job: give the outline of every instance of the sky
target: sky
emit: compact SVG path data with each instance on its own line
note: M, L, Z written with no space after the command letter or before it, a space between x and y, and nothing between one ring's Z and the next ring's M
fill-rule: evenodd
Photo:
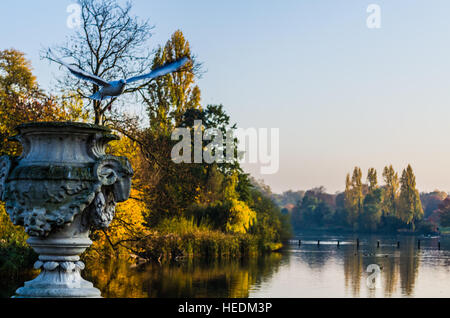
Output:
M150 43L151 49L164 44L176 29L182 30L198 60L204 64L205 73L198 81L202 94L202 104L223 104L233 121L243 128L279 128L280 136L279 148L280 160L278 173L262 176L259 165L245 163L244 168L258 179L262 179L276 192L307 189L323 185L329 192L343 191L346 175L356 166L362 167L364 179L368 168L373 167L378 170L380 184L383 166L392 164L399 173L409 164L413 166L419 191L450 190L450 77L450 0L397 0L393 1L359 0L229 0L225 1L199 0L135 0L133 13L155 25ZM31 62L41 87L51 92L54 86L53 78L62 72L58 68L39 58L39 50L62 42L74 31L65 24L69 14L65 9L74 1L52 0L33 1L17 0L0 2L0 49L13 48L23 51ZM380 6L381 29L367 28L368 8L372 3Z

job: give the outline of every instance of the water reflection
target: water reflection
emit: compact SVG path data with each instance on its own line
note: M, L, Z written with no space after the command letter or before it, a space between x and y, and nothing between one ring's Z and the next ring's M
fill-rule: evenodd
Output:
M419 265L420 251L415 248L415 243L416 239L412 237L401 238L400 248L397 248L395 241L375 249L376 243L374 240L368 240L366 246L361 250L355 250L347 251L344 260L344 270L346 281L346 287L351 289L352 297L368 296L372 297L377 296L377 290L368 288L366 282L367 276L371 274L366 272L367 266L371 264L376 264L380 266L383 292L383 296L387 297L396 296L400 275L400 294L403 296L409 296L413 295L415 282L418 272ZM361 292L361 288L366 289L367 295Z
M419 259L418 255L419 251L415 249L414 243L411 238L410 238L404 252L400 254L399 270L400 274L401 287L404 294L409 296L413 294L416 279L418 271L419 263Z
M203 297L224 297L228 298L249 297L249 287L257 285L273 276L280 267L283 255L277 252L264 257L241 261L229 260L202 262L190 260L177 264L169 265L148 264L131 268L128 263L120 262L105 264L87 264L89 269L84 275L93 282L95 286L101 290L104 297L153 297L157 298L174 297L178 298Z
M175 297L322 297L450 297L450 238L441 238L441 250L437 249L439 238L421 238L421 249L417 248L417 237L393 237L373 236L361 237L359 249L355 243L357 237L349 236L302 235L282 252L248 260L228 260L203 262L190 260L170 265L149 264L141 266L132 266L124 262L112 262L108 264L88 263L83 275L101 289L103 297L150 297L154 298ZM381 270L380 278L381 288L373 289L366 283L371 273L366 271L369 264L377 264ZM15 285L0 288L3 297L9 296L29 278L24 276ZM298 247L298 239L302 239L302 244ZM377 240L382 244L377 249ZM316 240L320 240L319 247Z
M353 297L359 296L360 292L361 280L363 268L363 263L362 254L357 251L354 251L354 248L349 250L345 250L344 255L344 266L345 286L347 290L350 289Z
M450 270L447 266L450 260L449 243L449 238L441 238L441 250L438 250L438 238L421 238L421 249L417 248L417 237L406 236L392 237L369 236L360 238L360 247L356 246L356 237L350 236L321 237L320 247L312 236L300 236L302 243L300 247L292 244L289 253L292 260L290 266L286 268L281 268L269 283L251 293L250 297L425 297L450 297ZM367 282L373 272L366 272L370 264L377 264L381 271L379 276L380 282L379 288L374 288ZM377 248L377 241L382 242Z

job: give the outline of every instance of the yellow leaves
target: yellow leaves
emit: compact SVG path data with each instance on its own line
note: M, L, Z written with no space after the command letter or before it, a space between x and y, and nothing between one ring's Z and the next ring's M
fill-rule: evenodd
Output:
M235 233L247 233L250 227L255 223L256 219L256 212L249 208L245 202L235 199L231 200L232 205L230 209L230 220L227 224L227 231Z
M63 113L64 118L69 121L84 122L88 122L90 118L89 112L84 109L84 105L83 101L80 96L74 93L69 93L61 97L60 106Z
M128 241L132 240L140 236L146 235L148 231L144 225L144 204L140 201L142 195L136 189L132 189L130 197L127 201L121 203L116 206L116 214L109 228L105 232L99 231L95 233L97 237L94 241L93 248L94 250L107 252L111 247L111 243L123 254L128 255L126 248Z
M22 226L14 226L10 219L10 218L5 209L4 204L0 202L0 241L7 242L13 242L18 245L25 246L26 244L26 240L28 237L24 230Z
M25 91L37 89L36 77L32 73L32 69L30 61L26 59L24 53L13 49L8 49L6 50L0 51L0 85L8 94L20 94Z

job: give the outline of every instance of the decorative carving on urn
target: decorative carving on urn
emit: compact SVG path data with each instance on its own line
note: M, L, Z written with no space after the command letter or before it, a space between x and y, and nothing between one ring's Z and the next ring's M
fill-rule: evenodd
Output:
M92 243L89 238L89 230L107 228L114 217L116 203L125 201L129 198L133 170L127 158L108 155L104 152L108 142L119 139L108 128L82 123L25 123L17 128L19 134L9 139L22 143L23 151L20 157L0 157L0 196L13 223L24 227L30 238L27 242L39 253L39 260L34 267L43 271L35 280L28 282L17 291L18 296L27 297L99 297L100 293L92 284L82 279L80 273L84 266L79 260L79 255Z

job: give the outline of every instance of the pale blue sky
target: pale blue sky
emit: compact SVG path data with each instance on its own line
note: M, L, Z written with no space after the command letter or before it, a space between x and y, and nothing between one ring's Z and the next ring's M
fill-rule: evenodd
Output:
M378 168L379 176L384 165L392 163L399 172L410 162L415 170L419 189L427 192L437 188L450 192L450 2L446 0L392 0L388 1L342 0L229 0L225 1L205 0L135 0L135 14L149 19L155 27L150 45L154 47L165 42L176 29L181 29L207 72L199 82L204 103L222 103L240 127L280 128L280 169L278 174L259 176L257 166L245 166L258 177L263 179L276 191L303 189L323 185L331 192L344 189L345 174L358 164L365 171L370 167ZM24 51L32 62L39 81L44 88L51 90L51 78L59 70L38 58L40 48L61 42L73 31L66 26L68 0L17 1L0 2L0 49L12 47ZM367 6L372 3L381 5L382 29L366 28Z

